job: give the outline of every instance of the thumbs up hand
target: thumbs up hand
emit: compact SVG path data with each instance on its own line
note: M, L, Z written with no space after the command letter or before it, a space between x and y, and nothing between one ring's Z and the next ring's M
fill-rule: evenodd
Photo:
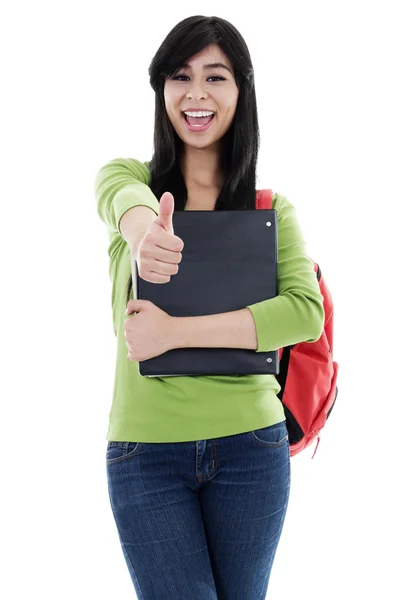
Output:
M182 251L184 244L182 239L174 235L172 218L174 210L174 200L173 195L169 192L165 192L160 199L158 216L149 226L138 248L136 260L137 262L139 276L146 281L154 283L166 283L170 281L172 275L176 274L179 269L178 265L182 259Z

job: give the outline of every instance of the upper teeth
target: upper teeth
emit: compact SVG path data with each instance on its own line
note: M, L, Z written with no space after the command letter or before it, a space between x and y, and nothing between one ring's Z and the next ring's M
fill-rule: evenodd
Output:
M197 112L189 111L184 111L185 114L189 116L196 117L202 117L207 116L214 115L214 113L210 111L195 111Z

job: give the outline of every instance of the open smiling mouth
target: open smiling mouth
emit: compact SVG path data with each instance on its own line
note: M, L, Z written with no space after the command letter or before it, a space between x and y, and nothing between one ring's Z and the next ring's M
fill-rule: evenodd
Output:
M188 123L187 116L183 112L182 114L185 125L188 130L192 132L201 132L206 130L209 128L215 117L215 114L210 117L191 117L192 123ZM195 120L201 122L196 124Z

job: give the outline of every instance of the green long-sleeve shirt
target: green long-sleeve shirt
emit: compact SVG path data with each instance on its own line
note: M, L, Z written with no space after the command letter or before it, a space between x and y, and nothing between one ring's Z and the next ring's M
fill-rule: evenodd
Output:
M283 406L277 395L281 389L275 375L145 377L140 375L137 362L128 361L124 332L126 301L126 287L131 271L130 248L122 236L119 227L121 218L128 209L140 205L150 207L158 216L159 202L148 185L150 180L149 161L142 163L134 158L117 158L102 166L96 174L94 187L98 214L107 227L109 238L109 274L112 286L112 319L117 342L114 387L108 427L107 441L178 442L213 438L241 433L268 426L286 419ZM324 324L323 298L296 215L295 208L285 196L274 193L272 206L278 211L278 296L248 306L254 318L258 342L257 352L271 351L303 341L314 342L322 335Z

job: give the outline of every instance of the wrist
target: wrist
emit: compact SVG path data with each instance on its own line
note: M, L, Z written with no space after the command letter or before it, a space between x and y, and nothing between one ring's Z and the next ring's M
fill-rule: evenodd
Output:
M171 349L185 348L188 344L185 338L185 330L183 326L183 322L184 318L180 317L170 317L169 337Z

